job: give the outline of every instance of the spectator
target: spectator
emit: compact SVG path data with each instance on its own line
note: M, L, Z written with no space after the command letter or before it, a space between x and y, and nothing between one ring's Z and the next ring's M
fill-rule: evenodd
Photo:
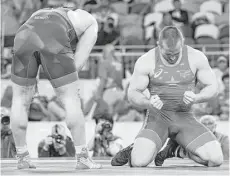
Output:
M185 25L187 25L189 22L188 16L188 12L184 10L181 9L181 0L173 0L173 4L175 8L174 10L168 12L171 14L173 21L174 24L178 27Z
M116 44L118 43L119 35L119 34L116 30L114 24L114 19L109 17L106 21L101 29L98 34L98 38L96 44L97 45L104 45L109 44L111 43Z
M65 119L66 113L64 108L60 101L59 102L56 96L52 98L48 103L47 108L50 113L52 113L52 115L50 121L63 121ZM53 118L55 119L52 119Z
M113 156L123 148L122 144L122 140L120 137L116 136L112 133L113 125L113 120L109 117L105 115L103 117L96 119L96 124L95 133L93 137L89 142L88 145L89 151L93 151L93 156L101 156L99 157L106 156Z
M4 38L4 44L3 42L4 47L12 47L14 42L14 37L16 33L16 32L20 26L18 19L21 12L19 8L16 3L18 1L8 0L4 0L2 1L1 2L1 11L2 9L1 18L2 19L1 26L1 33L3 34Z
M112 45L106 45L104 48L103 55L103 59L99 64L98 75L100 79L100 82L98 88L97 93L96 93L98 97L103 97L104 101L109 104L109 113L112 114L114 105L118 100L123 99L124 95L122 82L123 78L123 68L122 64L114 54L114 46Z
M100 0L100 4L98 8L94 10L96 11L92 13L95 18L101 23L105 24L108 18L114 16L116 18L118 18L118 14L114 12L114 10L109 6L110 2L107 0Z
M229 74L228 72L226 73L222 76L223 86L224 84L224 91L218 96L222 98L219 98L220 114L220 120L229 120Z
M229 73L228 72L226 73L222 76L222 80L224 87L224 91L223 92L225 99L228 99L229 97Z
M77 5L77 1L69 0L65 0L65 3L63 5L64 7L72 9L76 9Z
M48 103L48 101L47 97L43 96L37 96L39 97L34 97L34 98L29 110L29 116L28 114L29 121L50 121L52 119L56 119L54 118L52 113L48 111L47 107Z
M47 8L48 6L48 0L40 0L41 5L40 3L40 9Z
M144 119L144 112L143 112L139 109L137 109L130 104L127 98L128 85L125 89L125 94L123 98L123 99L117 101L114 106L114 115L113 119L117 121L143 121Z
M228 136L225 135L216 131L217 124L216 122L216 118L214 116L207 115L203 116L200 120L200 122L208 128L216 137L219 142L220 142L223 154L225 160L229 160L229 140Z
M21 11L19 19L20 24L22 24L36 11L47 5L47 0L43 2L44 1L38 0L26 0L21 2L21 9L20 9Z
M112 112L111 111L109 108L109 106L107 102L106 103L104 99L102 98L104 97L99 96L97 91L95 91L92 97L87 101L83 107L83 111L85 115L87 115L91 112L94 105L95 103L96 105L94 112L91 113L93 113L91 117L88 118L91 118L97 119L99 118L105 114L110 114L110 116Z
M220 104L220 109L221 113L220 116L220 120L227 121L229 120L229 99L225 99L221 105Z
M4 107L8 109L11 109L13 94L12 86L10 85L8 85L5 90L1 100L1 107Z
M219 58L218 56L217 63L217 67L215 68L213 68L213 70L216 76L218 82L219 92L220 93L224 91L224 86L222 81L222 77L224 74L224 73L228 72L228 59L224 56L220 56Z
M173 24L172 17L170 13L163 13L163 15L162 22L157 26L156 27L154 31L154 37L157 41L158 40L159 34L159 33L164 27L168 26L172 26Z
M41 157L74 157L75 155L75 150L73 142L70 137L67 136L64 125L57 124L52 127L52 133L39 143L38 150L38 156Z
M16 150L15 143L14 141L12 132L10 128L10 118L8 110L4 108L1 108L1 158L14 158L16 155Z
M100 5L100 1L98 0L86 0L84 3L84 10L89 11L87 12L92 13L93 10L97 8L99 8Z
M214 23L213 19L214 21L214 18L212 14L210 13L200 12L195 13L192 17L191 22L191 26L194 32L198 26L205 24L212 24Z
M9 62L7 62L5 66L5 73L1 75L1 79L9 79L11 76L11 63Z

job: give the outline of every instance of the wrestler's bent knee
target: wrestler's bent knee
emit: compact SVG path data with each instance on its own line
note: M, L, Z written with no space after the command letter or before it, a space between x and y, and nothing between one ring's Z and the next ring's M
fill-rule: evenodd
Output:
M149 158L146 157L141 155L141 151L139 155L137 154L133 154L133 152L132 150L131 157L131 166L134 167L145 167L150 163Z
M211 167L215 167L220 166L223 162L223 155L221 147L218 141L210 141L203 146L197 149L197 153L200 158L206 161L207 161L207 166Z
M156 145L154 142L148 139L144 138L137 138L134 144L133 151L132 149L131 156L131 166L136 167L145 167L152 162L153 158L153 157L156 153L157 152Z

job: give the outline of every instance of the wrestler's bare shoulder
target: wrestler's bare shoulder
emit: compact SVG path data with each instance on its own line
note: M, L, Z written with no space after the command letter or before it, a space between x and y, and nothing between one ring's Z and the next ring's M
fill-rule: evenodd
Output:
M193 48L189 46L187 46L188 56L189 62L196 65L202 64L203 62L207 62L207 58L203 52L199 50Z
M135 65L135 67L137 67L142 70L150 71L154 69L155 67L155 48L154 48L150 50L140 57L137 61Z
M71 22L74 27L75 31L76 31L78 36L80 36L88 27L92 25L92 24L97 25L97 21L96 20L91 14L86 11L79 9L78 9L74 11L68 11L67 15Z

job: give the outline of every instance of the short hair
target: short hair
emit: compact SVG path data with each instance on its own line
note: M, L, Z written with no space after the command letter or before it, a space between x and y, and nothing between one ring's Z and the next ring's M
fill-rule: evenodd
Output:
M176 47L178 42L181 41L183 44L184 37L183 39L183 34L181 32L177 27L173 26L168 26L164 27L160 32L159 37L159 44L162 45L162 42L165 41L166 41L166 46L167 44L168 48L173 49Z
M224 79L229 78L229 73L225 73L222 77L222 81L224 81Z
M181 2L181 0L173 0L174 4L176 2Z
M205 115L200 118L200 123L202 123L203 125L203 123L208 121L209 122L213 124L216 124L216 118L214 116L210 115Z
M55 124L52 128L52 135L61 135L65 137L66 135L66 131L64 126L60 124Z

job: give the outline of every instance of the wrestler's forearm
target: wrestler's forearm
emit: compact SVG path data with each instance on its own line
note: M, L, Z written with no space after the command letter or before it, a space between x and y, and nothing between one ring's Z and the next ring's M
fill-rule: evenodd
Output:
M201 92L196 95L196 99L195 101L196 103L200 103L205 102L211 99L216 97L218 93L218 90L216 85L209 85L207 86L200 91Z
M144 109L149 109L151 106L151 104L149 100L143 93L136 90L129 90L128 93L128 99L132 104L133 105L139 108Z

